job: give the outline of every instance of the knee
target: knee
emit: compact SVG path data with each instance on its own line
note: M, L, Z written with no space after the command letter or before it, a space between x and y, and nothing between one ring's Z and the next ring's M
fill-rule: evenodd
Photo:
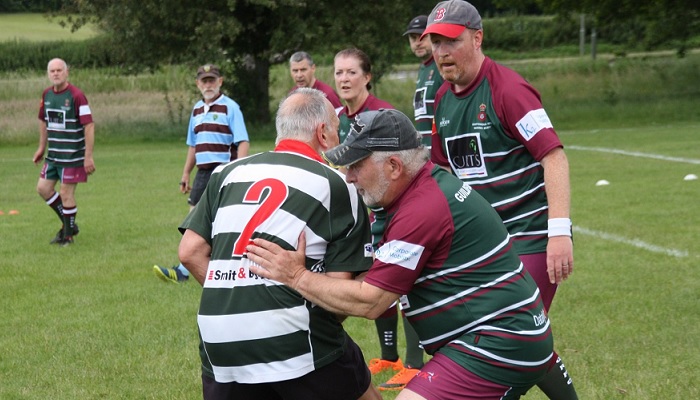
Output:
M38 183L36 188L37 192L44 200L48 200L54 192L53 187L41 183Z

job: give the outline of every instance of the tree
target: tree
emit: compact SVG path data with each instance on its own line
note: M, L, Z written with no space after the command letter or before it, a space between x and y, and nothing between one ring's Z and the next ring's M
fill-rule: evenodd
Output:
M372 58L375 81L382 76L407 48L402 32L411 16L410 10L402 6L402 0L387 0L380 2L356 2L351 5L341 0L316 1L304 0L204 0L196 2L189 0L124 0L117 2L110 0L71 0L60 13L75 30L89 21L93 22L107 34L116 60L126 65L138 65L153 68L163 64L184 62L193 66L207 62L217 62L227 74L225 89L234 93L248 120L266 122L270 120L269 105L269 68L272 64L286 62L290 54L301 49L314 53L332 54L346 47L359 47Z
M654 1L614 0L537 0L545 11L559 14L582 13L593 16L598 27L609 30L618 29L622 26L627 30L633 32L641 31L642 38L637 35L629 35L627 41L633 43L642 40L649 47L662 43L677 42L679 56L683 55L689 39L695 35L700 34L700 2L693 0L658 0Z

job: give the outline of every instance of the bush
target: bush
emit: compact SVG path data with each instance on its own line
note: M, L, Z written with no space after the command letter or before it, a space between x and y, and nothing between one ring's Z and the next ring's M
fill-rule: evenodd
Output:
M81 41L51 41L47 42L11 41L0 43L0 70L7 71L15 71L44 70L49 60L56 57L64 59L72 66L83 68L99 68L118 65L122 64L122 60L116 58L112 52L105 36Z

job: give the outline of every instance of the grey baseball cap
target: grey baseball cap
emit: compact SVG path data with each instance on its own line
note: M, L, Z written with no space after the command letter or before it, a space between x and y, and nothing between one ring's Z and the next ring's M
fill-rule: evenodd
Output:
M428 18L426 30L422 34L421 38L428 34L433 33L445 36L451 38L455 38L461 34L466 28L479 30L482 29L482 21L478 10L471 4L462 0L449 0L438 3L431 12Z
M349 134L343 143L324 153L323 157L333 166L347 166L355 163L369 156L375 151L398 151L421 147L421 141L419 135L410 119L400 111L392 109L382 109L375 111L368 111L358 114L351 124Z
M426 28L428 17L425 15L419 15L421 16L414 17L409 23L406 30L403 35L404 36L413 33L418 34L422 34Z

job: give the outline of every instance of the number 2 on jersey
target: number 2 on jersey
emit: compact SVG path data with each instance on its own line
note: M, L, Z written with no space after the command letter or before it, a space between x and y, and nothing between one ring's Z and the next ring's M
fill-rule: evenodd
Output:
M254 231L277 210L279 209L286 199L289 191L287 186L281 181L273 178L267 178L253 183L246 193L243 199L243 203L254 204L259 204L259 207L242 231L240 235L234 244L232 256L237 257L242 257Z

